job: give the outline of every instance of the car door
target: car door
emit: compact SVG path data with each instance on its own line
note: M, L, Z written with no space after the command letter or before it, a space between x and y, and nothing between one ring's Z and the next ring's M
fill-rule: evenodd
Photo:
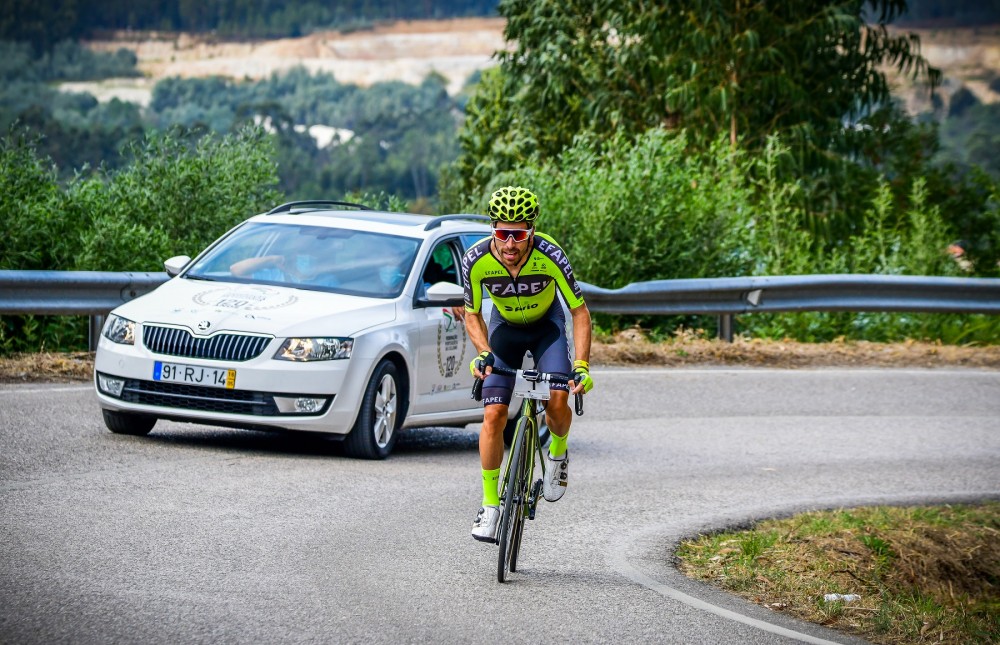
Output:
M470 397L472 380L467 367L477 353L465 329L463 307L443 306L426 302L423 298L426 288L439 282L449 282L461 286L460 260L464 249L460 237L451 237L437 241L420 269L422 278L417 287L414 314L419 326L419 344L416 370L417 374L413 411L418 414L443 412L480 407Z

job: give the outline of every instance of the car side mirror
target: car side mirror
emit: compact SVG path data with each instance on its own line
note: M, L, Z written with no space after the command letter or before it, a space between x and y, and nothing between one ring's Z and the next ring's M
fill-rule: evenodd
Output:
M464 305L464 289L460 286L456 284L448 282L439 282L428 287L423 298L419 299L422 304L444 306L450 306L455 307Z
M171 257L164 262L164 268L169 277L175 277L190 263L191 259L189 256L183 255Z

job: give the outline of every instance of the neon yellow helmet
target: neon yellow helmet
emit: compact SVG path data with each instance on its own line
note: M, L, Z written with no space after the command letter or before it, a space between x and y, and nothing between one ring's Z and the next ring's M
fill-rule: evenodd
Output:
M530 190L520 187L508 186L498 190L491 195L488 211L490 218L496 221L511 222L525 222L532 223L539 216L539 208L536 196Z

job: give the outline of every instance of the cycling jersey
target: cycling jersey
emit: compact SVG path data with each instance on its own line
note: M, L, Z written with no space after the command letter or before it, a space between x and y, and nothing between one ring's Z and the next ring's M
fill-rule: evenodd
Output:
M506 321L515 325L530 325L542 319L555 301L557 289L571 310L584 304L581 288L575 278L569 260L554 239L547 235L535 232L528 258L515 279L491 250L492 237L480 240L467 251L462 260L465 303L466 312L480 313L482 305L482 293L485 288L494 304L496 312Z

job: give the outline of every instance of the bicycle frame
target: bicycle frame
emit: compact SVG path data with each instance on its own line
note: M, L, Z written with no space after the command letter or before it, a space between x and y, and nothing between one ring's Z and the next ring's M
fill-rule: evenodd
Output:
M538 434L539 426L539 416L545 411L545 404L539 402L549 400L549 383L566 383L567 379L563 375L542 373L536 370L510 370L494 367L498 372L515 377L514 397L522 397L521 412L504 466L500 493L501 503L501 515L495 540L500 547L498 562L498 582L505 582L508 572L516 571L518 554L525 520L533 520L542 488L542 479L534 479L536 453L544 478L546 464ZM481 400L482 380L474 382L472 395L474 399ZM582 397L576 395L576 414L582 414Z
M522 403L521 414L506 461L501 489L502 512L499 530L498 582L505 582L508 572L516 572L518 556L525 520L534 519L542 479L534 480L536 452L544 476L545 464L538 439L538 406L535 399L526 397Z

